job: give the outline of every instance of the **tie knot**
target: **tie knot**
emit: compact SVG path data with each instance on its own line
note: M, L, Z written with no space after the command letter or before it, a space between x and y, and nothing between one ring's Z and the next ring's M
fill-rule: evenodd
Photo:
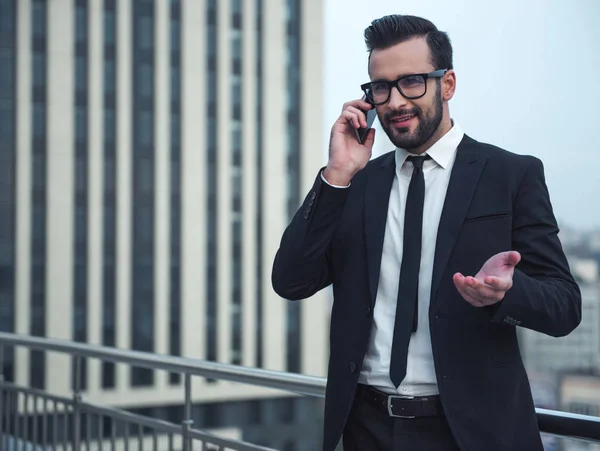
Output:
M422 169L425 160L428 160L432 158L428 155L423 155L425 156L411 156L407 157L407 161L411 161L415 169Z

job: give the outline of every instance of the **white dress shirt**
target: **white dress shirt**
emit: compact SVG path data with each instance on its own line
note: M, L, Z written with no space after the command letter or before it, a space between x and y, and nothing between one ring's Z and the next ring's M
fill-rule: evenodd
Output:
M413 167L411 163L405 162L410 153L403 149L397 148L395 152L396 171L390 195L381 262L381 266L370 340L358 382L372 386L388 393L405 395L420 396L439 394L433 360L429 324L429 311L431 283L438 228L457 148L464 134L461 128L454 122L452 129L447 133L426 152L432 159L424 162L425 196L424 202L421 257L419 276L418 303L418 331L411 335L408 352L406 377L397 390L389 376L391 352L396 310L400 270L403 252L403 238L405 205Z

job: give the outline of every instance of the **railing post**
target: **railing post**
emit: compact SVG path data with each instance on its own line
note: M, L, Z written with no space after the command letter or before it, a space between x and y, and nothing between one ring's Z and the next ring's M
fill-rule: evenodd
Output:
M183 447L183 451L192 451L191 443L189 435L190 430L193 424L193 420L191 416L191 376L188 372L185 375L185 395L184 418L182 425Z
M4 366L4 345L0 342L0 449L5 449L4 445L3 424L4 420L3 416L4 408L4 376L3 372ZM8 430L7 435L8 437Z
M74 360L75 367L74 372L74 380L73 403L73 450L80 450L81 438L81 383L81 355L75 355Z

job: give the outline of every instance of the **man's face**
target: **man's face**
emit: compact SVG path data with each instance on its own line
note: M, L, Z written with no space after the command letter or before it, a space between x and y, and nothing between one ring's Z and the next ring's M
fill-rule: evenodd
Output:
M426 92L424 96L414 100L410 100L401 95L396 87L392 88L388 102L376 107L379 119L386 133L394 145L409 151L416 150L430 140L439 127L443 116L443 104L440 79L427 79L426 84ZM395 45L389 48L373 50L370 60L369 69L371 81L383 80L392 81L404 75L429 73L437 69L444 69L433 67L430 60L430 51L425 38L416 38Z

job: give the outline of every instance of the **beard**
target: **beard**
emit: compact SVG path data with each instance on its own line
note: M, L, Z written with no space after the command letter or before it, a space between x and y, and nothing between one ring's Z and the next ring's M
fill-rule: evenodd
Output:
M421 147L431 138L440 126L443 116L443 104L441 96L441 84L438 83L432 108L426 113L419 107L415 107L410 109L392 110L387 111L380 120L383 128L392 143L397 147L410 151ZM415 130L411 132L409 127L404 127L398 128L389 122L394 118L408 115L413 115L418 119L418 124Z

